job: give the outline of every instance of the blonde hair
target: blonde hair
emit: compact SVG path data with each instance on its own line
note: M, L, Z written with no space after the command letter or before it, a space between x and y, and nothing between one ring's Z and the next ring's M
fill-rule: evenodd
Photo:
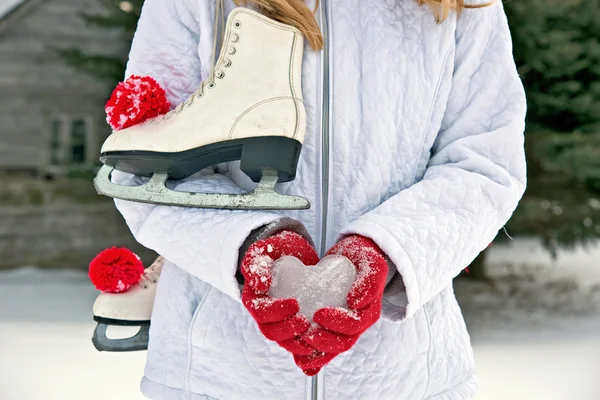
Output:
M296 27L304 34L312 48L316 50L322 49L323 45L323 37L314 14L314 10L310 10L306 5L303 0L233 0L236 4L241 6L254 5L264 15L279 22ZM465 0L416 0L419 5L425 5L431 8L435 19L439 24L447 18L451 11L455 11L459 15L465 8L479 8L488 6L492 3L487 3L472 5L465 4ZM319 7L319 0L317 0L315 8Z
M456 11L458 16L464 9L475 8L482 8L491 5L493 1L488 2L474 5L466 4L464 0L417 0L419 5L426 5L432 9L436 22L440 23L444 21L448 16L451 11Z
M293 26L300 30L304 35L313 49L320 50L323 46L323 37L313 11L308 8L303 0L233 0L238 5L245 6L249 4L255 6L264 15L270 18L285 24ZM319 7L319 0L317 0L315 8Z

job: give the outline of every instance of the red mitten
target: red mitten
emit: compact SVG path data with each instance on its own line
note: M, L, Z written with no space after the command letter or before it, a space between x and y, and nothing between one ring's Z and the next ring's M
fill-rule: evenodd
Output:
M381 249L370 239L356 235L344 238L329 251L327 255L338 254L346 257L357 267L357 277L347 296L348 310L329 307L320 309L314 314L313 319L320 327L312 329L305 333L301 338L307 343L323 353L322 357L313 357L305 360L307 367L318 368L319 363L328 363L333 357L328 360L330 354L338 354L351 348L362 334L379 319L381 313L382 299L388 271L388 264Z
M291 340L305 332L310 328L310 322L305 316L298 314L299 306L296 299L274 299L267 295L263 295L256 293L250 286L245 285L242 294L242 302L256 321L260 330L266 338L277 342Z
M310 322L306 317L298 314L299 306L296 299L274 299L267 295L272 281L271 268L274 262L284 256L294 256L307 265L314 265L318 263L319 259L315 250L308 241L298 234L290 231L284 231L269 238L257 242L251 245L241 263L241 271L245 279L245 284L242 293L242 302L256 321L261 332L269 339L277 342L290 351L293 347L296 351L301 351L302 344L296 339L310 328ZM304 354L308 353L305 347Z
M152 78L147 76L142 77L133 75L117 85L105 106L106 119L110 126L115 130L123 129L140 123L146 120L168 112L170 108L170 104L167 99L165 90Z
M350 349L356 342L362 333L379 319L381 310L381 300L376 300L364 309L357 311L344 310L332 308L323 308L315 313L313 320L324 327L311 329L302 335L300 339L295 339L293 345L290 350L294 355L295 362L303 371L308 376L316 375L321 369L338 355Z
M294 354L294 360L297 366L300 367L307 376L313 376L317 374L323 367L336 357L340 353L325 353L316 351L309 355L300 355Z

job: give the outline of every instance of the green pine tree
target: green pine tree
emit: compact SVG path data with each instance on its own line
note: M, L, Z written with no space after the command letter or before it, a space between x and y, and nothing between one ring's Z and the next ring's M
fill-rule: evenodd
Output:
M537 236L554 255L558 248L590 243L600 237L600 23L600 0L514 0L505 4L513 38L515 59L527 93L528 105L526 144L528 167L528 188L515 214L506 227L512 235ZM473 269L476 277L482 277L483 260L481 256ZM500 234L498 239L504 239L504 235Z
M528 97L528 126L526 135L529 167L529 180L528 189L520 207L509 225L513 233L538 235L552 251L561 246L570 246L596 239L600 236L600 23L600 0L537 0L519 1L515 0L506 5L514 40L514 52Z
M100 14L82 13L78 16L91 26L119 31L124 44L131 43L141 11L143 0L99 0L105 11ZM107 82L107 87L111 91L123 78L126 66L126 53L119 57L111 57L100 54L91 54L81 49L76 48L54 49L70 66Z

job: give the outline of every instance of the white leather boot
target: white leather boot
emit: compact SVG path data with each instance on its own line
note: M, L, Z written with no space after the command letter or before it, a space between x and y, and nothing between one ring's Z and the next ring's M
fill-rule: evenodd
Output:
M164 261L163 257L158 257L151 266L146 269L139 283L123 293L101 293L96 300L93 307L94 320L98 323L93 335L92 342L98 351L113 351L117 352L143 350L147 350L149 334L149 328L157 285ZM122 326L139 326L140 330L135 336L124 339L109 339L106 334L108 327L113 325Z
M303 54L303 35L296 28L277 22L247 8L237 8L228 16L219 58L210 76L191 97L167 114L112 134L103 145L100 158L103 163L116 169L142 176L165 175L165 179L181 179L212 165L241 159L240 169L256 182L260 181L266 171L277 182L287 182L295 178L297 164L306 128L306 118L301 89L301 69ZM176 201L165 192L150 199L145 196L132 197L113 191L107 194L106 182L96 181L100 193L114 197L152 203L199 206L203 205ZM285 207L231 207L216 204L211 208L291 208ZM307 204L293 208L308 208ZM111 170L104 169L107 176Z

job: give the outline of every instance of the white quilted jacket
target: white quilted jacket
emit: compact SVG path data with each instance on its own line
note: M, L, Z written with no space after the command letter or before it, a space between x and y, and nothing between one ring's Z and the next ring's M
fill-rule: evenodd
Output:
M526 186L523 140L525 97L511 54L511 40L500 0L485 9L469 10L438 25L429 9L418 5L416 0L323 0L327 5L317 15L328 28L329 64L323 63L323 54L306 49L303 67L303 88L308 116L308 129L295 181L281 186L280 191L303 195L312 202L311 210L283 213L188 209L117 201L118 207L138 241L169 259L160 281L152 321L151 338L142 390L149 399L305 400L446 400L471 399L476 389L472 352L467 331L453 292L452 279L488 245L513 212ZM394 262L399 273L385 290L384 317L364 334L354 348L336 358L315 379L305 378L286 351L264 339L240 302L240 289L235 278L239 248L252 230L279 219L283 214L303 222L322 253L343 234L356 233L372 238ZM174 105L184 100L210 72L214 0L146 0L128 63L127 75L149 75L160 81ZM219 173L207 172L176 184L178 190L237 192L252 185L233 163ZM138 178L119 172L112 180L129 185L140 183ZM323 85L324 69L331 71L330 86Z

